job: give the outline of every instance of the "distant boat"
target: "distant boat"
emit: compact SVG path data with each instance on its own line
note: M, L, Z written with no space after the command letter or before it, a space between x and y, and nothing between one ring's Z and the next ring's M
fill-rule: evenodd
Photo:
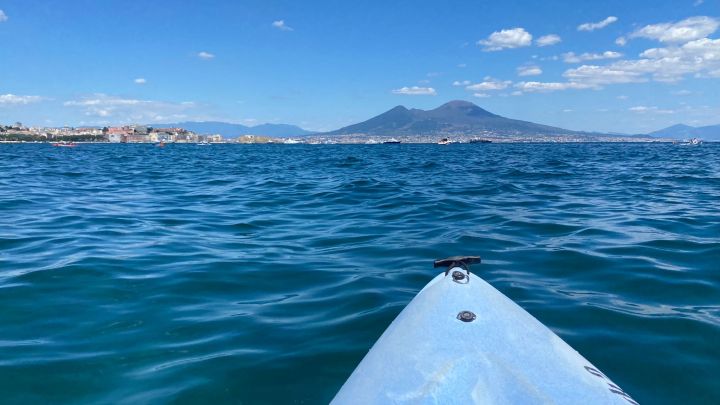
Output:
M485 139L474 138L469 141L469 143L491 143L492 141Z
M197 143L198 146L208 146L211 144L209 143L210 142L205 141Z
M448 138L444 138L437 142L438 145L450 145L448 144L452 143Z
M383 144L400 144L401 142L401 141L394 138L390 138L389 140L383 142Z
M75 147L78 145L76 144L71 142L69 143L63 141L61 142L57 142L52 144L52 146L57 147Z
M157 143L156 146L157 147L165 147L165 143L161 141L162 142Z
M681 145L688 146L697 146L702 144L702 140L701 140L697 138L693 138L682 143L681 144Z

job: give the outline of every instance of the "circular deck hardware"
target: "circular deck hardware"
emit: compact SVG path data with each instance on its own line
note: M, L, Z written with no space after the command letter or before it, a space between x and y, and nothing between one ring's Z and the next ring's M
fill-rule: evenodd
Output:
M461 284L466 284L470 281L469 279L469 275L466 274L461 271L455 270L452 274L452 278L454 282Z
M473 312L469 311L460 311L462 312L458 313L457 318L458 319L464 322L471 322L475 320L476 316Z

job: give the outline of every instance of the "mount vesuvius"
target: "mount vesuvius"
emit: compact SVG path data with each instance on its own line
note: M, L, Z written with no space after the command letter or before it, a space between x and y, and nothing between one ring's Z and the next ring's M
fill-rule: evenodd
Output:
M534 135L550 136L555 135L602 135L600 134L575 131L519 120L511 119L494 114L468 101L454 100L432 110L410 109L403 106L398 106L388 111L363 122L348 126L324 134L327 135L358 135L381 136L405 136L420 135L431 136L478 135L492 133L493 136Z

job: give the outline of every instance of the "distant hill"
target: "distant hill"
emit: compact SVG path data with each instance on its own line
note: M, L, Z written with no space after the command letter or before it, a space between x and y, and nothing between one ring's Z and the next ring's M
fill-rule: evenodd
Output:
M524 121L507 118L489 112L470 102L455 100L447 103L433 110L408 109L403 106L399 106L366 121L329 132L327 135L342 135L357 134L381 136L439 135L471 135L480 133L484 131L491 131L497 136L519 135L601 135L580 132Z
M220 134L227 138L232 138L244 135L261 135L273 137L291 137L307 135L313 133L294 125L282 124L265 124L254 126L247 126L239 124L210 121L204 121L200 122L185 122L157 124L149 124L147 125L155 128L166 127L180 127L194 132L200 134Z
M684 139L697 138L710 141L711 140L720 141L720 125L716 125L697 127L690 126L682 124L678 124L647 134L654 137L667 137L677 139Z

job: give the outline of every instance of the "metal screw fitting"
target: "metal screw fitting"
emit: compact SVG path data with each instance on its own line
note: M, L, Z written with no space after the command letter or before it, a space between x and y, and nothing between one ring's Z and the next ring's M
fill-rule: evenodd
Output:
M454 281L461 281L465 279L465 273L464 275L461 271L457 271L457 270L452 273L452 277Z
M462 311L457 315L457 319L462 321L465 322L471 322L475 320L476 316L473 312L469 311Z

